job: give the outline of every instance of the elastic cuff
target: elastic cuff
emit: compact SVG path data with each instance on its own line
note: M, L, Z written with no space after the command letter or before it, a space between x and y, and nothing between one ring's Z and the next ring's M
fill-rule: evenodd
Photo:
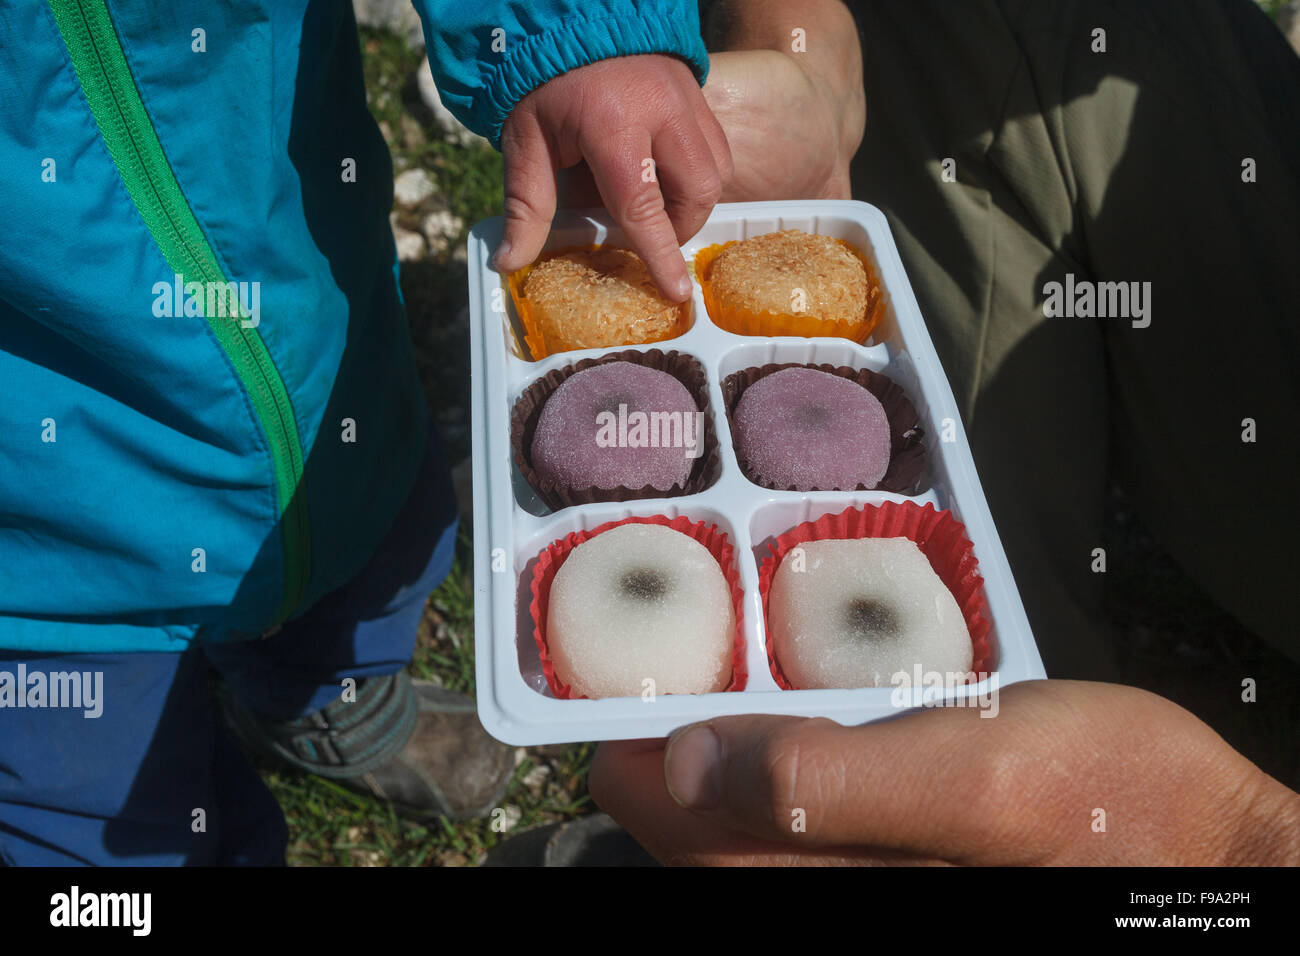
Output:
M708 54L699 31L693 23L672 21L666 18L653 20L634 18L603 17L567 20L557 29L529 37L512 47L487 77L476 112L489 122L485 134L494 148L499 150L502 127L511 110L527 94L551 79L577 68L609 58L643 54L666 54L681 57L692 69L700 85L704 85L709 69Z

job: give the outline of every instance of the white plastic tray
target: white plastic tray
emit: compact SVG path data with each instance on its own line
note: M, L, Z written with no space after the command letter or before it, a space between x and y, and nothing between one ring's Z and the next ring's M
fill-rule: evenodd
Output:
M574 351L529 362L504 280L487 265L502 233L500 217L477 223L468 242L472 361L475 613L477 702L480 719L492 736L513 745L660 737L686 724L724 714L761 713L821 716L849 725L900 713L894 688L783 691L775 683L768 666L757 575L768 539L805 521L862 504L909 500L949 510L966 525L982 573L992 626L993 673L982 683L948 689L943 696L951 702L987 695L1001 685L1046 676L975 470L951 388L944 376L883 214L872 205L845 201L798 201L718 205L703 230L681 249L688 263L703 246L790 228L842 238L870 257L886 290L884 316L866 347L843 339L739 336L712 325L697 284L693 298L693 325L682 337L650 345ZM533 638L529 609L532 563L552 540L631 515L680 515L719 524L735 545L742 586L748 682L740 692L587 700L558 700L547 686ZM524 388L554 368L629 347L682 351L700 360L709 378L709 415L720 445L722 470L716 484L694 495L565 508L550 514L514 468L509 440L510 413ZM734 371L771 362L830 363L883 372L904 388L924 423L927 461L920 494L770 491L748 481L739 470L722 402L721 381ZM602 211L563 214L555 223L547 248L626 240Z

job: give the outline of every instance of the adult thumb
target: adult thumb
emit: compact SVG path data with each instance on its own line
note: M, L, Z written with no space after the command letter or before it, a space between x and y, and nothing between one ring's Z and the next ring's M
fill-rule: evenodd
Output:
M976 808L989 798L990 771L1007 768L1005 762L994 759L991 766L979 766L977 737L986 731L974 710L948 710L910 715L890 722L847 728L829 720L765 716L725 717L678 730L668 741L664 761L666 787L679 805L726 827L763 839L806 847L874 847L950 860L985 847L998 827ZM1008 780L1001 780L998 789L1003 797Z

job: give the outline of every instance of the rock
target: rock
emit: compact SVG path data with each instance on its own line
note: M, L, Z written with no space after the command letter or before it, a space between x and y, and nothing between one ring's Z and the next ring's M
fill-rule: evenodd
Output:
M1293 49L1300 53L1300 0L1293 0L1278 11L1276 17L1276 22L1286 37Z
M418 121L408 113L403 112L400 118L400 124L404 146L407 150L418 151L425 143L425 134Z
M436 210L425 216L421 224L421 230L433 254L442 254L446 251L450 242L458 238L464 227L464 221L447 210Z
M404 171L394 179L394 195L395 201L404 206L411 207L416 206L431 196L435 190L435 184L427 172L421 168L415 168Z
M422 260L425 255L425 242L423 237L418 233L407 230L394 224L393 231L399 262L408 262Z
M387 29L405 38L412 49L424 49L425 43L421 22L411 0L352 0L357 23L362 26Z
M558 759L564 757L573 749L573 745L569 744L550 744L529 748L539 757Z
M521 780L522 785L535 797L540 797L551 774L551 768L544 764L539 764L531 769Z
M433 114L436 125L454 142L467 146L476 142L490 147L486 138L474 133L464 126L443 104L433 79L427 55L421 63L417 73L417 80L421 99Z
M604 867L617 866L653 867L659 865L632 837L607 815L600 813L570 821L531 828L501 843L486 855L482 866L600 866Z
M515 805L508 805L503 808L504 813L498 814L494 808L492 816L493 823L500 827L499 832L508 832L516 826L522 818L522 812L521 808Z
M344 839L347 844L353 844L349 848L349 855L354 865L375 867L383 865L383 861L377 851L363 849L354 845L362 842L372 835L365 832L359 827L353 826L345 830Z

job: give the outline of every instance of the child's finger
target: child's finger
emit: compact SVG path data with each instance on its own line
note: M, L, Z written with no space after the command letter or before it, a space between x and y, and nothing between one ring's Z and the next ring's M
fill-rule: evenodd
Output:
M504 203L505 221L503 239L492 258L492 268L503 273L512 272L534 261L544 246L556 209L556 163L547 140L535 116L522 110L518 122L510 124L503 130L502 149L504 164Z
M557 177L558 204L561 209L594 208L603 205L600 195L588 165L584 161L575 166L559 170Z
M685 115L663 126L655 135L653 145L656 167L656 176L659 180L667 214L672 223L679 246L684 244L701 229L721 195L724 183L714 152L699 126L691 116Z
M641 128L632 128L613 135L591 136L581 147L606 207L643 260L661 293L673 301L685 301L691 295L691 285L673 225L667 213L654 166L650 132Z

